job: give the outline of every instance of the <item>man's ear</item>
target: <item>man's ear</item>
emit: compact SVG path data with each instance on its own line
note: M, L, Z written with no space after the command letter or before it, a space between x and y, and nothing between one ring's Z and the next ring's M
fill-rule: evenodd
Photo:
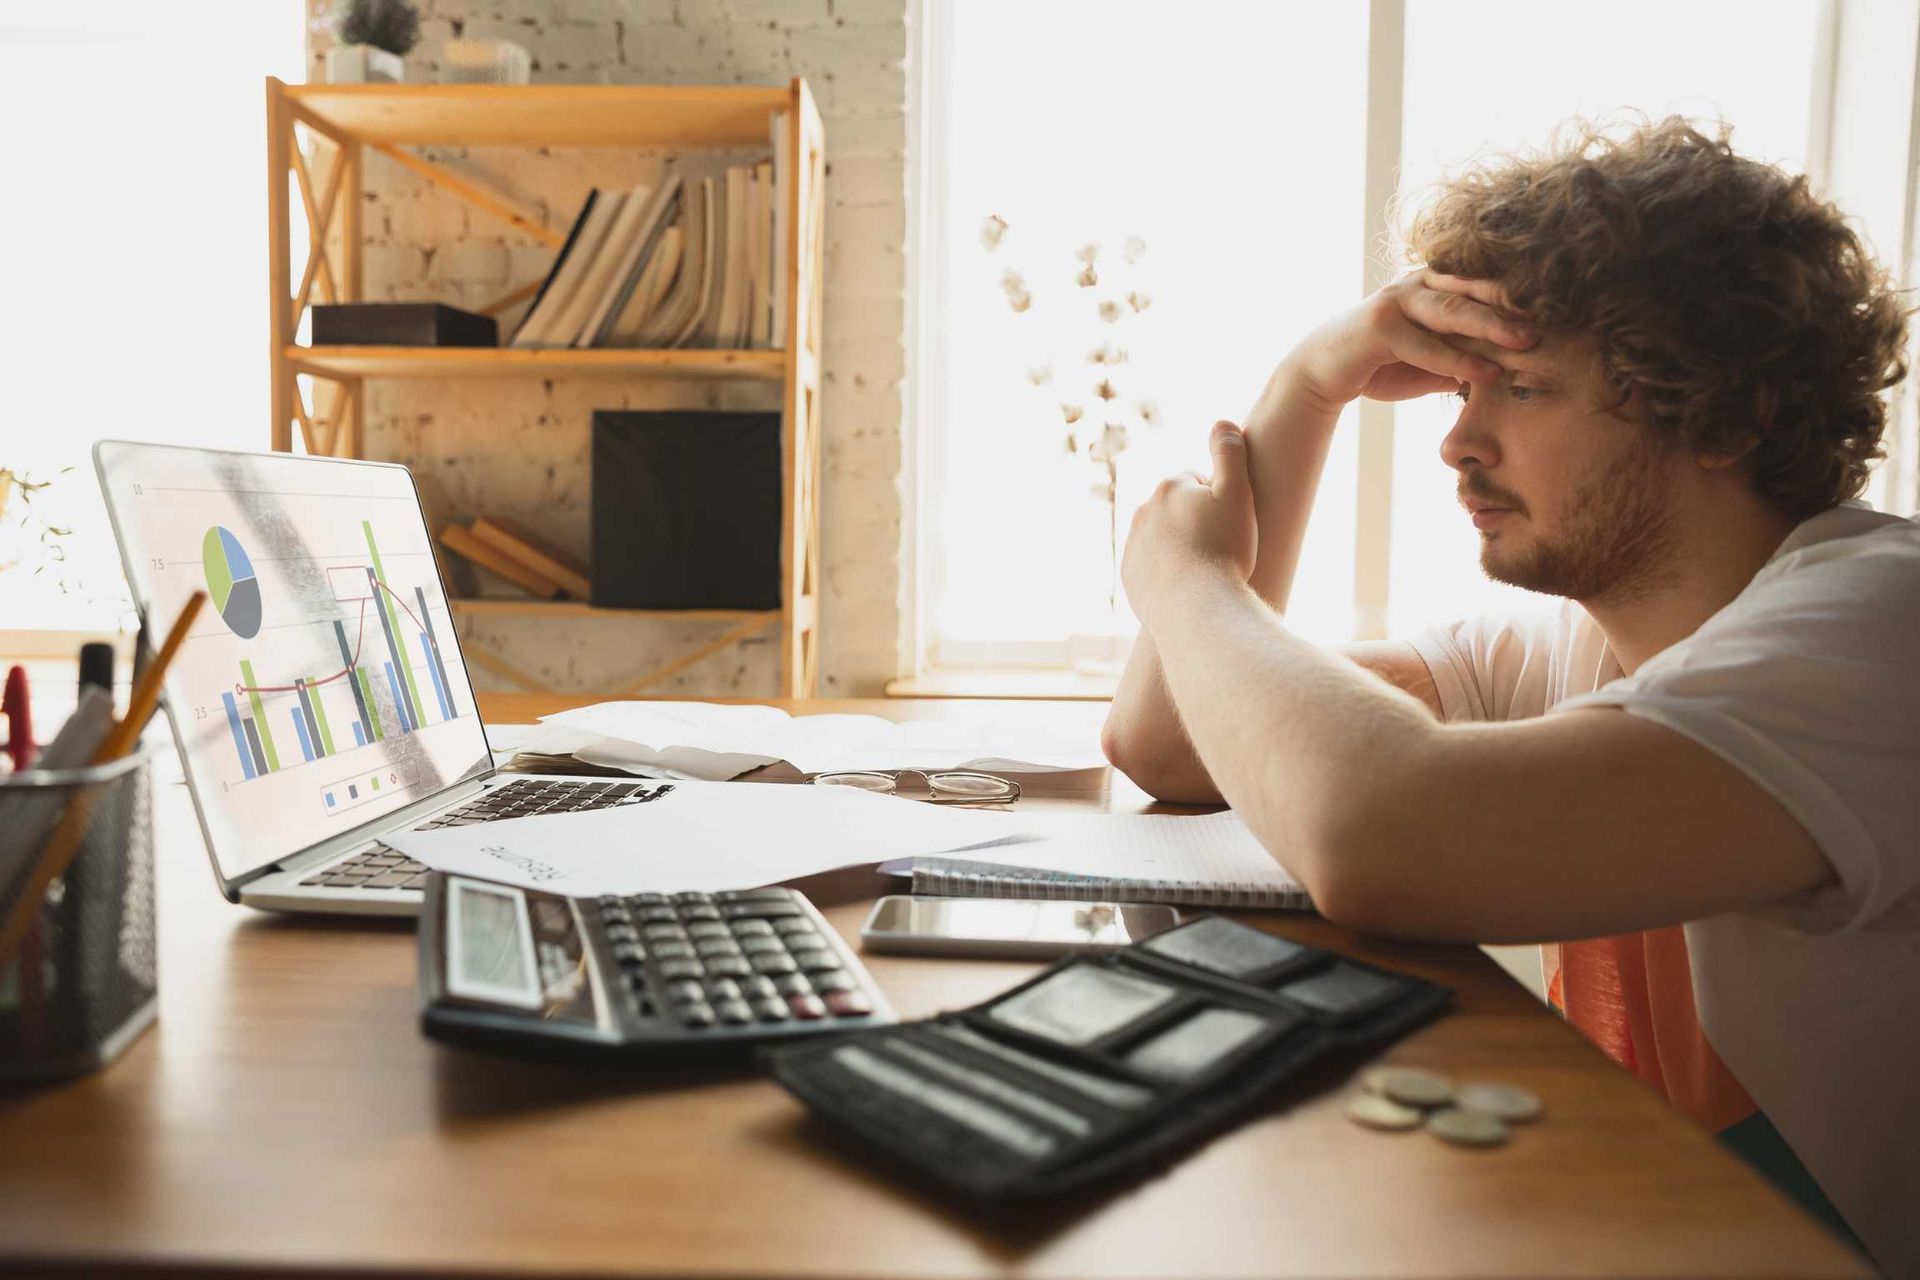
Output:
M1734 441L1735 448L1728 450L1697 450L1694 455L1697 463L1703 470L1716 471L1727 469L1740 463L1758 445L1758 437L1750 435Z

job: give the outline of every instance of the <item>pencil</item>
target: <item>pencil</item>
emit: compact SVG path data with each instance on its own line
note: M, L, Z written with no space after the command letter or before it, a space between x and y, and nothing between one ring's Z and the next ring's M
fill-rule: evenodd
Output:
M12 962L16 951L40 909L49 886L68 869L83 844L92 807L93 790L85 790L68 805L38 861L27 869L20 891L0 928L0 971ZM187 600L159 652L132 690L127 715L110 729L90 762L96 766L124 757L134 747L157 706L165 673L182 645L197 614L208 598L205 591L195 591Z

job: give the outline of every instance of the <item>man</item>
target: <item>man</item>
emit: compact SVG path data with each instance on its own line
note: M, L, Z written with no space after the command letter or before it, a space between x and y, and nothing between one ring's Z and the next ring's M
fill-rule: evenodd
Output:
M1103 734L1111 762L1161 799L1228 802L1333 920L1377 932L1440 940L1549 943L1550 997L1602 1047L1830 1221L1834 1209L1886 1269L1920 1275L1920 920L1920 526L1853 503L1879 450L1886 388L1903 376L1904 314L1852 231L1804 185L1673 118L1617 138L1586 129L1537 157L1510 159L1449 181L1410 232L1419 269L1312 333L1281 363L1244 427L1215 426L1212 477L1166 480L1134 517L1122 577L1143 629ZM1395 401L1446 391L1465 401L1442 446L1493 578L1567 598L1557 618L1468 621L1414 639L1325 652L1289 634L1283 615L1314 491L1339 409L1360 395Z

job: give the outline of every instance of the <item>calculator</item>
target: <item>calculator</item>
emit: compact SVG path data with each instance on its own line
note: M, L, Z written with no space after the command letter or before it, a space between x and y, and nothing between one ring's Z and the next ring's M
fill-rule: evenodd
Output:
M472 1047L568 1057L638 1060L683 1049L736 1049L894 1022L893 1012L858 959L803 893L784 888L572 897L435 871L427 881L419 931L422 1030L431 1038Z

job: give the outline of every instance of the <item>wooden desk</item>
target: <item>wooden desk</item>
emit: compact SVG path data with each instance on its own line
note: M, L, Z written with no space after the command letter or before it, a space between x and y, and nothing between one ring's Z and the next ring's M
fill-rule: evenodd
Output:
M1477 1152L1357 1129L1341 1117L1345 1083L1254 1120L1153 1178L1046 1229L993 1231L821 1144L787 1094L751 1076L688 1084L497 1060L431 1045L417 1031L412 931L403 925L275 918L219 899L181 787L165 787L160 802L161 1022L119 1062L92 1078L0 1102L0 1265L8 1269L203 1269L743 1277L910 1277L1866 1275L1865 1267L1713 1142L1618 1070L1472 948L1384 945L1302 916L1246 916L1275 931L1423 974L1458 990L1457 1011L1395 1047L1390 1061L1526 1084L1546 1098L1549 1116L1502 1151ZM977 1001L1032 971L1024 964L874 957L870 968L906 1018ZM803 881L842 932L853 936L881 880L865 871ZM1028 794L1091 807L1138 808L1144 797L1102 772L1035 782ZM894 716L1015 714L1095 721L1100 707L915 703L863 707ZM551 707L504 697L486 709L499 722Z

